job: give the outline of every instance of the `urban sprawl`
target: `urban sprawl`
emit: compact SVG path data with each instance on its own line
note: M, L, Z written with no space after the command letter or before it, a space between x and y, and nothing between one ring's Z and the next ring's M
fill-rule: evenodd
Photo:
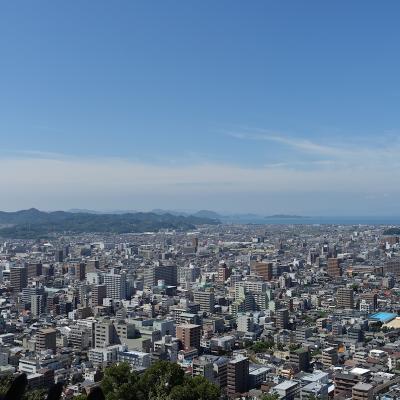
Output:
M163 231L156 233L114 235L109 234L51 235L45 240L17 239L4 240L0 245L0 377L26 373L30 390L45 388L59 382L64 383L63 396L68 398L87 393L100 384L105 370L113 364L127 363L139 375L161 360L179 365L187 376L201 376L221 388L221 396L227 398L268 399L400 399L400 249L399 236L385 226L291 225L204 225L191 232Z

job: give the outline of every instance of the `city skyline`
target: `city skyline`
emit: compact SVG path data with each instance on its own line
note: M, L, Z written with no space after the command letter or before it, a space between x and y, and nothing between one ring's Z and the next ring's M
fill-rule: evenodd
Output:
M226 2L204 2L196 5L173 1L155 5L122 1L118 8L106 2L75 6L42 1L40 5L23 2L24 8L11 3L3 4L0 23L2 58L0 109L0 171L0 185L6 188L6 195L0 198L0 210L36 208L51 210L75 208L145 210L158 209L208 209L228 213L292 213L306 215L398 215L397 200L400 190L394 183L399 179L400 122L397 107L400 85L397 72L399 67L397 17L400 5L392 0L378 5L372 1L326 4L315 1L278 3L255 1L250 6Z

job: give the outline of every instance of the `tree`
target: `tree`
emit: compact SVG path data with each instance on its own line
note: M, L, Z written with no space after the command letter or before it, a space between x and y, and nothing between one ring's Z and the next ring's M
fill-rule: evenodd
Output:
M169 395L169 400L218 400L220 396L220 391L219 387L213 384L206 379L202 376L197 376L193 378L185 378L184 384L176 386L172 389Z
M106 369L101 383L101 387L105 396L106 400L133 400L142 399L143 397L138 385L139 379L136 373L131 372L130 367L128 363L121 363L113 365Z
M261 400L277 400L279 399L279 395L276 393L270 393L263 395L261 398Z
M164 361L158 361L145 371L144 375L140 378L140 387L142 391L148 399L164 399L168 397L173 387L184 384L184 372L177 364Z

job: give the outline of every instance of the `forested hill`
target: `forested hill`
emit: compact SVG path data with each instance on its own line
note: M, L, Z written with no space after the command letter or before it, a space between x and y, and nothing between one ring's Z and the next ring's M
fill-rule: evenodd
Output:
M159 214L143 212L120 214L108 214L74 213L61 211L51 212L45 212L33 209L14 212L0 212L0 236L12 238L34 238L43 237L53 233L70 233L74 234L85 233L136 233L152 231L158 231L162 229L187 230L194 229L197 225L212 224L218 224L219 220L195 216L180 216L168 214Z

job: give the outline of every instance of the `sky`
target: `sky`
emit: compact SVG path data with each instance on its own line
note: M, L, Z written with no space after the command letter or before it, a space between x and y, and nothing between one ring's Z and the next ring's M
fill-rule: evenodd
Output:
M340 0L329 2L317 0L257 1L245 2L233 0L91 1L26 1L0 3L0 210L14 210L33 207L45 210L84 208L100 210L207 209L228 213L253 212L262 214L291 213L307 215L399 215L400 175L400 30L398 1Z

